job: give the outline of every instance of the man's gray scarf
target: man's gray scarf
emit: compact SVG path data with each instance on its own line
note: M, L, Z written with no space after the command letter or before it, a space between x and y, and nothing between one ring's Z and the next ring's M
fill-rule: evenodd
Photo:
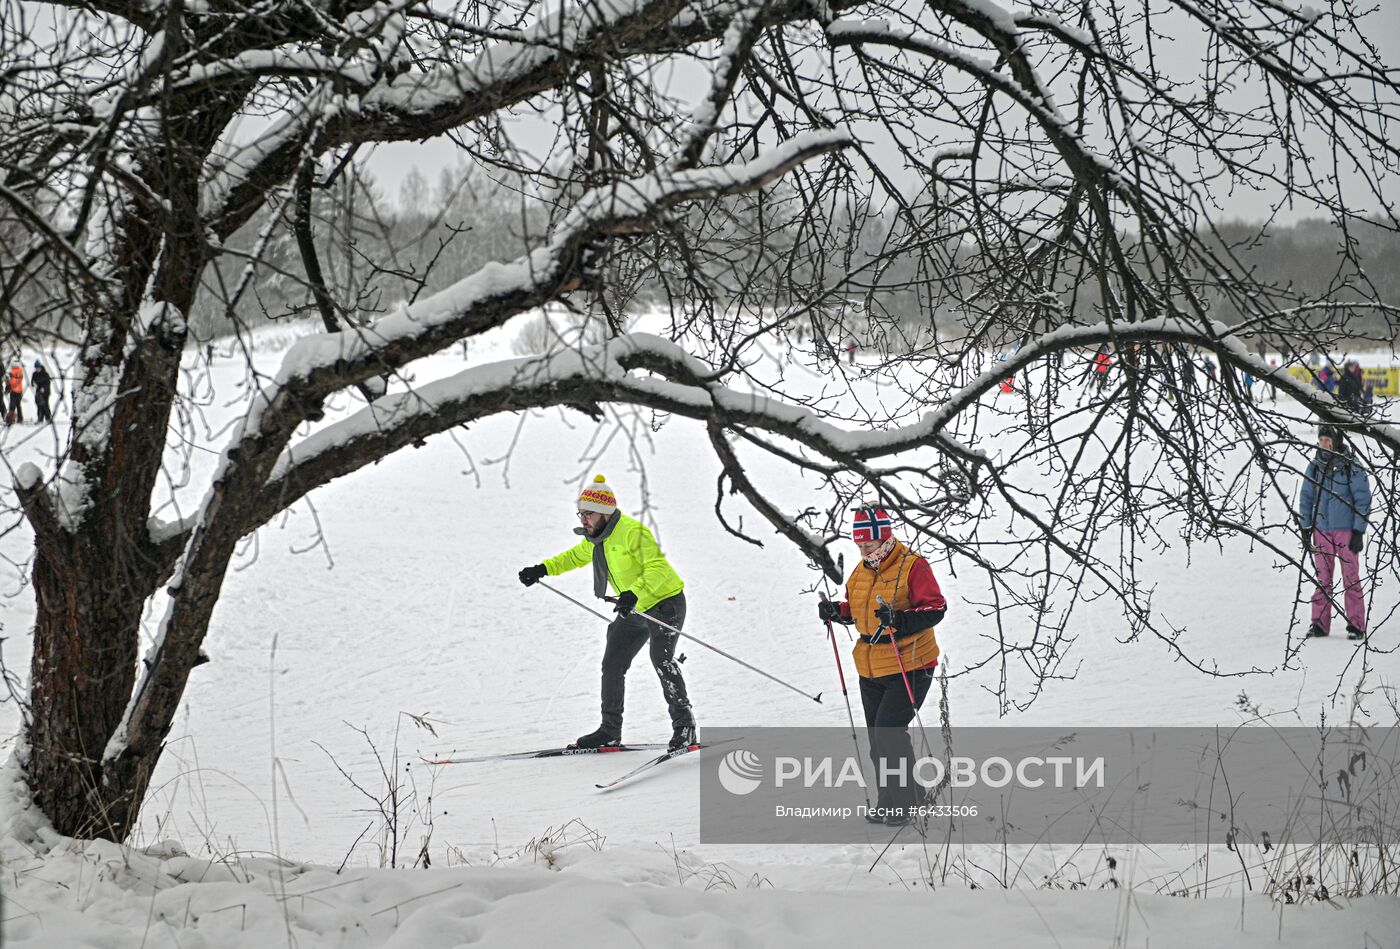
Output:
M607 595L609 574L604 548L604 542L620 521L621 511L616 509L597 536L590 536L585 528L576 528L575 533L582 534L594 547L592 561L595 597L603 598Z

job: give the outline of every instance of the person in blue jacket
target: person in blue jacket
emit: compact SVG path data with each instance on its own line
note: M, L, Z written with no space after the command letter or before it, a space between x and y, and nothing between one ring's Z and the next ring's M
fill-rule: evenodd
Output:
M1371 506L1371 493L1366 473L1349 449L1341 429L1325 424L1318 430L1318 451L1306 470L1300 494L1298 515L1305 549L1312 552L1318 585L1312 597L1310 636L1329 636L1332 612L1332 588L1335 560L1341 560L1348 637L1352 639L1364 639L1366 626L1364 598L1359 575L1359 561Z

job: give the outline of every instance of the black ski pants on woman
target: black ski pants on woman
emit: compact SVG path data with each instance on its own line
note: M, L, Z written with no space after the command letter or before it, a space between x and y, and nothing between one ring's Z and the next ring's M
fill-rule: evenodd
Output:
M643 645L650 640L650 660L659 677L674 729L694 724L693 715L679 663L675 660L675 650L679 637L636 614L614 620L609 626L602 664L601 710L602 728L615 737L621 737L627 670ZM669 625L682 630L686 612L685 593L679 593L658 603L646 612Z
M861 677L859 682L870 744L870 755L878 788L878 808L898 814L917 803L919 788L914 784L913 769L915 757L908 729L930 688L934 675L934 668L912 670L908 674L909 689L899 673L875 678ZM911 705L909 693L912 689L915 702Z

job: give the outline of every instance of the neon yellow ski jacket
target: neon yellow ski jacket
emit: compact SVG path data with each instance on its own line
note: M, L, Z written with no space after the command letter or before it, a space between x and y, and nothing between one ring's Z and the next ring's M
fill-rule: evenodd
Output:
M610 583L615 594L631 590L637 597L637 610L645 612L659 602L682 591L684 583L666 559L652 533L645 525L625 515L620 515L619 521L602 545ZM591 566L595 545L586 537L574 547L544 561L549 576L556 576L575 569Z

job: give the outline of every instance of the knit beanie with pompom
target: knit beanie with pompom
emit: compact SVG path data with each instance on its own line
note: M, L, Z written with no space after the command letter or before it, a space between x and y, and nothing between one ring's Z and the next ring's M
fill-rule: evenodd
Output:
M592 483L586 486L579 497L577 507L580 512L586 511L610 516L617 508L617 502L614 492L606 483L604 476L600 474L594 478Z

